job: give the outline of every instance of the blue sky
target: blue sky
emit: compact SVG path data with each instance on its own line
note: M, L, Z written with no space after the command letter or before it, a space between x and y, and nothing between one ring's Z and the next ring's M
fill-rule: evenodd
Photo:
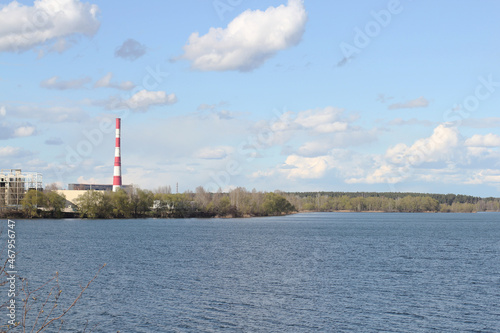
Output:
M43 0L14 2L0 0L0 167L42 172L46 183L57 183L63 187L76 182L111 184L114 158L114 118L122 117L122 182L150 189L178 183L180 192L202 186L212 191L240 186L264 191L409 191L500 196L500 69L500 49L498 41L500 3L496 1L388 1L350 2L227 0L201 1L112 1Z

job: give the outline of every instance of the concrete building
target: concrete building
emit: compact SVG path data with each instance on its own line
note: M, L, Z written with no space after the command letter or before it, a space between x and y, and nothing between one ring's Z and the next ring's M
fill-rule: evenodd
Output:
M93 190L97 192L111 192L113 189L113 185L101 184L68 184L68 190L57 190L56 192L66 197L66 212L76 211L77 209L76 199L88 191ZM121 188L127 192L133 191L133 185L122 185Z
M22 172L21 169L2 169L0 172L0 208L20 208L26 192L32 189L36 190L43 191L42 174L35 172Z
M64 195L66 199L65 207L65 211L68 212L73 212L77 210L77 208L76 199L87 192L87 190L56 190L57 194ZM99 190L96 191L100 192L104 192L105 191Z

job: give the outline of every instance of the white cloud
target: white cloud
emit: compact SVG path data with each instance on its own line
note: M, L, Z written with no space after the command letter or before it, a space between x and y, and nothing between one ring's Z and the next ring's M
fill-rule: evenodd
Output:
M314 156L323 155L327 153L331 148L328 144L325 144L325 142L319 141L310 141L303 144L303 145L298 148L298 153L302 156Z
M326 122L331 122L336 120L342 111L341 109L336 109L332 107L327 107L323 109L314 109L303 111L298 114L296 118L296 122L307 128L313 128Z
M379 130L375 128L371 129L366 129L353 124L359 117L354 114L345 114L344 110L329 106L329 107L313 109L297 112L288 111L280 112L279 117L270 122L262 121L257 122L252 129L256 138L252 146L256 149L260 150L269 148L273 146L280 146L282 149L282 153L287 155L294 154L306 157L313 157L327 155L333 148L353 146L358 146L367 143L373 143L378 139Z
M398 103L392 104L388 106L388 109L392 110L396 109L409 108L413 108L426 107L429 105L429 101L423 97L419 97L419 98L402 103Z
M173 104L178 101L175 94L168 94L163 91L153 91L141 90L128 99L125 103L128 107L134 110L138 110L145 111L149 109L149 107L156 105L168 105Z
M456 127L451 127L441 124L434 129L433 133L429 137L420 139L416 141L410 146L400 143L388 148L384 155L373 155L371 163L365 167L363 174L355 177L346 178L346 183L365 183L369 184L384 183L392 184L400 182L410 178L415 181L435 182L440 180L444 182L445 178L441 173L447 171L446 179L452 182L459 182L459 175L463 167L469 166L471 162L466 155L480 154L484 157L484 151L479 152L477 151L473 152L463 147L464 141Z
M7 157L13 157L17 156L22 152L21 148L17 147L6 146L4 147L0 147L0 157L6 158Z
M54 50L61 50L67 47L67 38L76 34L80 34L91 36L95 34L99 28L100 24L97 18L99 10L98 6L87 3L83 3L77 0L39 0L34 2L34 6L25 6L16 1L0 7L0 48L0 52L4 51L11 52L20 52L30 49L39 45L55 42L53 46Z
M299 112L294 122L305 128L310 129L316 132L321 133L329 133L343 131L347 130L348 124L345 120L341 122L341 116L344 110L337 108L331 107L327 107L322 109L315 109Z
M277 7L269 7L266 11L254 10L247 10L241 14L228 24L227 28L211 28L207 34L200 36L197 32L190 35L188 43L184 47L184 54L180 58L190 60L192 68L203 71L224 71L229 70L250 71L257 68L279 51L286 49L299 43L304 32L307 16L302 0L289 0L288 4Z
M55 76L41 82L40 85L42 88L51 89L63 90L74 89L78 89L82 88L88 83L92 80L91 79L87 77L79 79L65 81L59 80L59 76Z
M345 147L349 146L349 139L363 131L350 124L345 132L323 133L317 128L323 124L338 121L341 113L321 109L304 111L298 113L290 112L284 113L276 126L271 127L289 133L291 138L289 145L300 144L298 149L288 146L281 152L287 154L283 164L251 171L250 177L285 182L289 180L311 180L316 179L327 182L340 180L347 184L393 184L409 181L413 182L461 184L476 182L495 182L499 173L489 174L479 171L500 166L500 153L497 149L500 137L496 135L475 135L468 139L463 137L457 127L451 127L447 124L441 124L435 127L432 134L409 143L399 143L387 148L385 152L374 153L366 152L362 153ZM377 129L370 129L371 135L358 140L370 142L377 138ZM317 139L309 141L313 134ZM260 149L268 149L266 145ZM299 119L302 125L298 127ZM366 140L371 137L371 141Z
M5 115L6 117L6 108L5 106L1 106L0 109L0 116L4 117Z
M232 149L229 147L206 147L201 149L196 153L196 157L203 159L223 159L228 156L228 151Z
M495 134L489 133L490 134L482 135L477 135L479 134L474 135L470 138L465 141L465 145L471 147L500 147L500 136Z
M473 174L467 182L464 183L468 184L486 184L499 183L500 185L500 171L498 170L486 169L482 170L479 170L473 173Z
M116 97L111 97L107 100L101 101L95 101L94 104L99 105L103 105L109 110L114 110L129 109L133 111L146 112L150 107L155 106L169 105L173 104L177 102L177 98L175 94L168 94L164 91L153 91L141 90L136 93L126 100Z
M328 169L332 167L331 163L331 159L327 156L313 157L303 157L296 155L291 155L286 158L285 165L279 170L286 174L288 179L302 178L303 179L315 179L323 177Z
M407 169L387 164L383 164L371 173L364 177L358 178L354 177L346 179L345 182L349 184L361 183L372 184L383 183L392 184L400 182L407 178L408 174Z
M405 162L413 165L428 162L433 162L447 160L451 158L454 154L454 150L459 144L459 133L457 127L447 127L444 125L440 125L435 128L433 133L430 137L417 140L413 145L409 147L404 144L399 144L387 150L386 155L387 159L395 163L400 163Z
M15 129L14 134L15 137L25 137L33 135L33 134L35 131L35 127L31 126L23 126Z
M95 88L106 87L113 88L121 90L127 90L125 91L131 90L135 87L134 83L130 81L124 81L120 83L112 83L111 81L113 74L110 72L103 77L97 81L94 85Z

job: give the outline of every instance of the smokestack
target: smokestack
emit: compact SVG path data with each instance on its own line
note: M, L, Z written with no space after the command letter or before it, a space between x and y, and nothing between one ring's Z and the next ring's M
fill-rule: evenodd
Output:
M113 188L113 192L115 192L120 188L121 188L122 183L121 170L121 153L120 142L121 132L120 134L121 126L121 120L120 118L116 118L116 129L115 158L114 167Z

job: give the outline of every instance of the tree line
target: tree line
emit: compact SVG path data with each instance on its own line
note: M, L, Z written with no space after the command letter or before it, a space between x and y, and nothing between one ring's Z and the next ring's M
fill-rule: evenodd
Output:
M484 199L475 197L457 195L451 194L444 195L438 194L402 193L378 193L375 195L368 195L365 193L350 193L339 192L335 193L288 193L287 198L300 211L318 211L322 212L335 211L347 211L364 212L369 211L392 212L469 212L500 211L500 199L496 198L488 198Z
M81 218L130 218L147 217L170 218L203 217L232 217L255 216L266 216L288 214L296 210L283 195L276 193L249 192L231 191L227 193L209 193L199 186L194 193L189 192L174 194L163 191L152 192L148 190L136 189L128 193L121 189L116 192L106 192L88 191L77 199L78 211Z
M99 218L136 218L155 217L159 218L214 217L237 217L270 216L309 211L318 212L350 211L359 212L375 211L382 212L463 212L500 211L500 198L483 198L451 194L402 193L390 192L385 193L369 192L306 192L288 193L279 191L269 192L249 191L241 187L225 192L210 193L200 186L193 192L189 191L182 193L173 194L169 187L161 187L154 191L135 188L128 192L121 190L114 192L88 191L78 198L76 212L69 215L64 213L66 198L53 190L39 191L30 190L25 196L22 202L22 210L17 217L35 218L39 217L56 218L69 216L94 219Z

